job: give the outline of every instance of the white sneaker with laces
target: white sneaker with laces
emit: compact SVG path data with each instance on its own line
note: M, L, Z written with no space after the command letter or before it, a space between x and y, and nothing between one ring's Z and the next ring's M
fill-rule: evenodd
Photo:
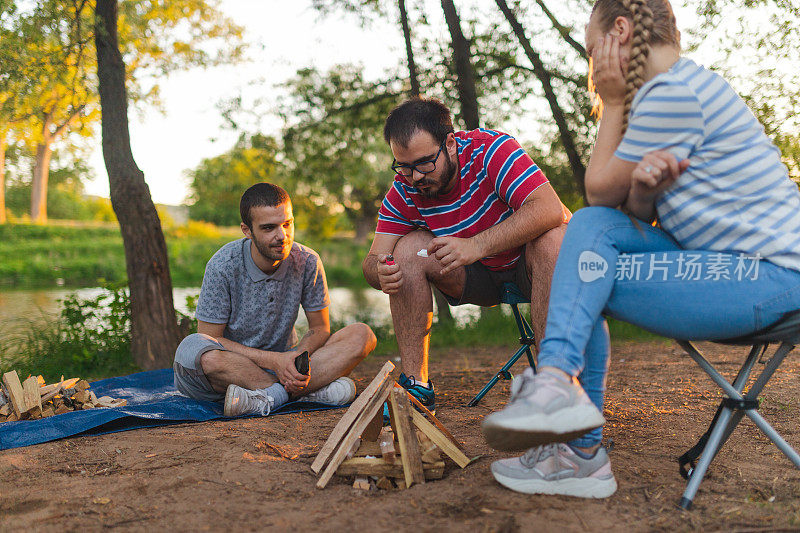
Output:
M516 451L554 442L568 442L605 423L603 415L591 401L583 389L574 381L568 382L546 371L534 375L532 368L528 368L520 375L516 376L512 382L510 401L505 408L487 416L482 423L482 430L489 445L496 449L504 451Z
M226 391L224 406L224 416L231 417L252 414L258 414L264 416L269 414L274 404L274 398L266 394L262 391L246 389L230 383Z
M356 395L356 387L354 381L348 377L340 377L327 385L315 391L304 396L302 399L306 401L310 401L332 405L344 405L352 402Z
M601 447L589 458L580 457L568 444L554 443L533 448L521 456L497 461L492 464L491 469L493 475L498 482L514 491L531 494L556 494L587 498L603 498L611 496L616 490L617 486L605 448Z

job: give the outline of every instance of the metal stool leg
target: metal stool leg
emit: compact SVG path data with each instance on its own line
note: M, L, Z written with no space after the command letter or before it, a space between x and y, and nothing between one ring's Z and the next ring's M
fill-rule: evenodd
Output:
M480 401L497 382L501 379L510 380L512 377L509 371L510 368L515 364L527 347L520 347L515 353L503 366L497 373L466 406L473 407L479 403Z
M800 469L800 456L771 426L754 408L740 408L723 407L706 444L697 466L692 471L688 484L679 504L683 509L689 509L705 474L710 464L722 446L745 415L749 417L761 431ZM784 342L777 350L746 395L741 395L762 346L754 346L733 384L729 383L719 373L696 349L690 342L678 342L687 352L731 400L757 400L758 395L789 352L793 349L793 345Z

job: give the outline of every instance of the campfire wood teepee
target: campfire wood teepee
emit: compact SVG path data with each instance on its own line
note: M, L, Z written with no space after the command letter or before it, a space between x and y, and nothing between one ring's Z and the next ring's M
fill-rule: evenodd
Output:
M355 488L368 488L372 485L365 476L377 476L377 487L390 488L394 486L391 480L400 488L410 487L413 483L422 484L427 480L442 478L444 470L443 452L463 469L470 461L457 442L436 417L404 389L395 383L391 375L394 365L387 361L373 380L352 404L335 427L311 466L312 470L320 476L316 486L324 489L334 474L345 476L357 475ZM383 405L388 402L391 427L383 428ZM413 409L408 400L418 408Z

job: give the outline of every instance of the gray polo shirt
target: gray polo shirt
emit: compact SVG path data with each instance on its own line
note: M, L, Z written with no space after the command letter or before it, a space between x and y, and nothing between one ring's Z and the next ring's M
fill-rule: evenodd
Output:
M279 266L275 273L267 275L255 265L250 252L250 239L244 238L224 245L207 263L196 311L196 318L201 321L218 324L227 324L224 333L225 338L250 347L273 351L287 351L297 340L294 327L301 304L307 313L327 308L330 303L323 266L319 257L312 249L297 243L293 244L290 254Z

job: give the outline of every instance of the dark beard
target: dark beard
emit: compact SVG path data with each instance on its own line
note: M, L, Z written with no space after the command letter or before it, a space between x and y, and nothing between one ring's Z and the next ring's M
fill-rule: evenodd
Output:
M446 165L442 174L442 177L447 176L447 181L443 182L441 186L435 190L427 191L419 190L420 194L424 197L430 199L436 198L444 194L443 190L448 188L454 181L457 170L456 164L451 161L449 157L446 160ZM421 185L425 185L424 181Z

